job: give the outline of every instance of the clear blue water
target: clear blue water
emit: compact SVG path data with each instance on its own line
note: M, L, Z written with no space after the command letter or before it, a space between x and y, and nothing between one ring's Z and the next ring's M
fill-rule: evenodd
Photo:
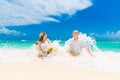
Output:
M37 41L35 40L0 40L0 48L6 47L10 48L8 47L12 48L10 47L15 48L28 48L32 47L32 45ZM96 44L96 46L102 50L106 50L115 51L120 51L120 41L98 41ZM59 41L60 46L64 46L65 41Z
M97 42L97 47L103 50L118 51L120 51L120 41L103 41L101 42Z

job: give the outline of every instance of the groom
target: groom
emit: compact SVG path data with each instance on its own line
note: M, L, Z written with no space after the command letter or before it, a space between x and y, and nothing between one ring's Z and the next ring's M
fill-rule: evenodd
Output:
M91 56L93 56L88 45L86 44L88 43L86 43L81 40L80 41L79 35L79 31L78 30L74 30L72 34L73 38L67 41L69 42L67 44L69 53L73 56L77 56L80 55L82 47L83 48L85 48Z

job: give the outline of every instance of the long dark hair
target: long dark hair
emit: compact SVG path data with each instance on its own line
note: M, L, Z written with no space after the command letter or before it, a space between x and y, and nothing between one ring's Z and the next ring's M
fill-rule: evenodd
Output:
M39 38L37 42L34 44L38 45L38 41L43 42L43 39L46 34L45 32L41 32L39 36Z
M43 42L43 39L46 34L45 32L41 32L40 35L39 41L42 42Z

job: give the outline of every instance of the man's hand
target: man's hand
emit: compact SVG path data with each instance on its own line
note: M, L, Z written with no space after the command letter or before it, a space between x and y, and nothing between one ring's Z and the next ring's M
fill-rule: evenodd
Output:
M89 47L87 50L91 57L95 57L94 56L91 51Z

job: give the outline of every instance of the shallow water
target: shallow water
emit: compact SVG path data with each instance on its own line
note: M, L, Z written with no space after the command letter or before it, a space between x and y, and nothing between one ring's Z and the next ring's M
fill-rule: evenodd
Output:
M33 46L33 44L37 41L35 40L0 40L0 48L6 47L9 48L17 48L28 49ZM120 52L120 41L97 41L96 44L96 46L100 49L104 51L115 51ZM60 46L64 46L64 45L66 41L58 41Z
M69 55L66 51L65 47L63 46L65 43L65 41L54 41L54 46L58 48L57 52L55 52L55 56L53 55L48 55L48 56L43 58L43 59L45 62L54 63L62 63L67 64L73 66L88 68L95 70L101 71L114 72L120 73L120 55L119 46L120 42L98 42L95 44L91 46L92 52L94 55L94 57L91 57L85 49L83 49L80 56L78 57L73 57ZM31 40L33 41L21 40L2 40L4 41L0 41L0 61L1 63L8 62L17 62L34 61L38 56L38 52L33 44L37 41Z

